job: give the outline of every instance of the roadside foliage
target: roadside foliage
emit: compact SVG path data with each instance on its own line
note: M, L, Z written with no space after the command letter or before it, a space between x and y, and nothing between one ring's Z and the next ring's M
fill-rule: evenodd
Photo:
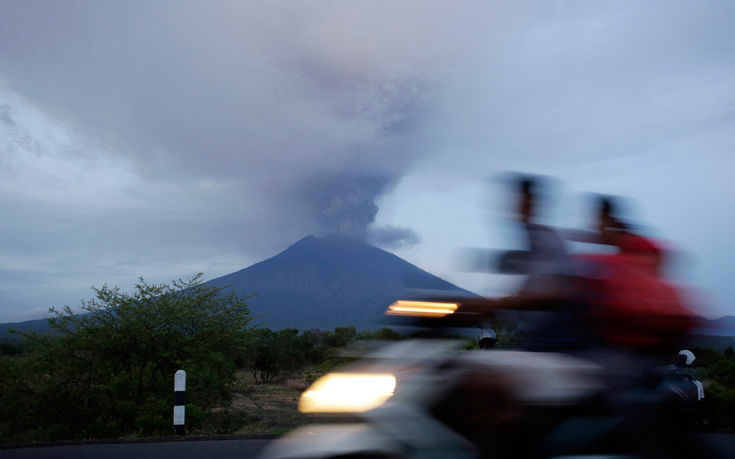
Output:
M117 288L95 288L95 298L82 304L81 313L74 313L69 307L52 311L50 335L25 335L24 352L2 357L0 368L0 436L3 442L16 442L120 437L138 435L171 434L173 397L173 375L179 369L187 370L187 418L194 426L201 421L206 411L230 398L229 386L234 380L236 357L251 336L250 317L245 298L222 294L221 289L206 286L199 275L187 280L158 285L140 280L132 294L123 293Z
M358 332L355 327L339 327L331 331L286 329L275 331L254 326L245 297L224 293L223 288L207 286L199 276L166 284L150 284L141 278L130 295L106 286L94 288L95 298L83 302L79 312L51 309L51 334L23 333L18 340L0 342L0 443L13 443L172 435L173 375L179 368L187 371L186 430L199 434L248 432L247 424L267 424L270 433L280 433L304 421L295 411L294 384L301 387L370 349L357 343L403 339L402 335L390 329ZM721 431L735 429L735 353L731 347L722 352L711 349L694 349L697 359L696 377L704 381L712 429ZM285 420L280 425L274 410L261 405L255 394L277 393L279 384L294 406L294 414L280 413ZM499 346L511 345L519 338L516 324L498 324ZM234 398L254 402L250 410L237 410ZM477 340L466 340L465 349L477 349Z

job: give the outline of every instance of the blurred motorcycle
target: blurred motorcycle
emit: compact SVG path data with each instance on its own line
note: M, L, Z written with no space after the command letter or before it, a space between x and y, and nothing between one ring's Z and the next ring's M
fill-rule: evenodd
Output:
M408 339L389 344L355 364L320 378L301 395L299 410L309 413L353 413L358 421L344 424L312 425L297 429L273 442L261 453L263 458L426 457L544 457L620 453L626 450L614 444L614 432L622 423L622 415L608 409L606 402L605 369L592 361L566 354L500 350L459 351L457 340L433 339ZM441 301L399 301L390 306L387 314L442 326L476 325L482 316L477 311L477 299L464 299L464 303Z

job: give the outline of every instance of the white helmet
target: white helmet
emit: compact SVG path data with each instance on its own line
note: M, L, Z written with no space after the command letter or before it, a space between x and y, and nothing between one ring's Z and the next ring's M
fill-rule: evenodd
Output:
M684 362L684 364L688 366L692 364L696 357L695 356L691 351L687 350L680 350L678 354L679 357L683 358Z

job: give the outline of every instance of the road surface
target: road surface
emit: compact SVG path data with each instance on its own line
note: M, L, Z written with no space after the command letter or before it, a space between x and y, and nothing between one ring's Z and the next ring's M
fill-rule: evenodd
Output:
M152 441L132 442L56 445L36 447L24 447L8 449L0 449L0 459L125 459L135 458L140 459L243 459L253 458L271 439L246 439L242 438L228 439L219 439Z
M149 459L253 459L272 439L230 438L219 437L218 439L196 439L149 441L112 443L78 444L41 446L0 449L0 459L127 459L132 458ZM723 457L735 457L735 434L704 434L702 436L708 445Z

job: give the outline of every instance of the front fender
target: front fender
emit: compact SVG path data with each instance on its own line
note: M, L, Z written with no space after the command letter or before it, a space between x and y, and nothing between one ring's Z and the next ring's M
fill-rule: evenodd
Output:
M402 445L364 423L353 423L351 424L311 425L298 428L281 437L270 444L259 454L258 459L312 459L352 455L373 455L391 457L403 456L404 452Z

